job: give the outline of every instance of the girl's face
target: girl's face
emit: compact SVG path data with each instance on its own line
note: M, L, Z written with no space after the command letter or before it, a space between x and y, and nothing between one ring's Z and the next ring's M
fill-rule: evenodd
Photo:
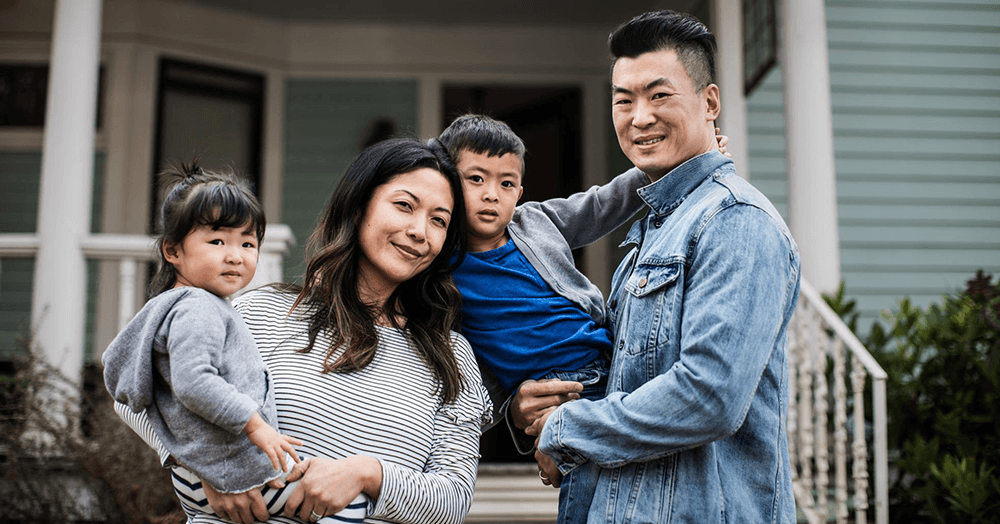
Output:
M426 269L440 252L445 241L452 217L453 197L450 185L444 175L432 168L421 168L397 175L375 189L361 220L359 235L361 254L359 265L359 292L363 299L373 305L383 305L396 287Z
M165 259L174 266L177 276L175 287L190 286L204 289L220 297L226 297L248 285L255 274L258 258L258 243L254 228L248 223L236 228L222 227L215 229L209 226L200 225L190 231L180 244L164 244L163 251Z

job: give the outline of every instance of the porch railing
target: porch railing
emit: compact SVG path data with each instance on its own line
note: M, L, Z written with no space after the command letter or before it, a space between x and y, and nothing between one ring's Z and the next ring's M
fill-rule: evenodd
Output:
M134 315L143 302L141 290L145 287L139 282L139 265L152 260L156 257L153 238L146 235L109 234L90 234L80 242L86 259L106 261L117 264L118 272L117 292L118 300L117 318L113 321L120 331ZM272 224L267 226L266 234L260 248L257 270L253 280L245 289L249 289L272 282L283 280L282 263L284 257L294 243L294 237L290 228L283 224ZM33 258L38 249L38 240L34 234L0 234L0 258ZM110 322L106 318L97 322Z
M787 426L794 494L797 506L811 524L829 521L833 516L838 524L849 522L853 507L855 523L868 522L867 513L870 504L869 487L874 494L875 524L888 524L888 488L886 374L858 339L808 282L803 279L799 301L789 332L789 404ZM872 421L867 421L865 413L865 384L870 377ZM875 484L870 487L869 458L871 451ZM848 431L853 434L848 454Z

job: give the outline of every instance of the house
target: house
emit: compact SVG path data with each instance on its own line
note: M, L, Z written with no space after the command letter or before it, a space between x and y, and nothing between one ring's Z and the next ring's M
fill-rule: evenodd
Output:
M863 328L904 295L922 305L962 286L977 269L1000 272L1000 4L992 0L939 1L843 0L673 0L458 2L417 3L394 0L340 3L311 0L6 0L0 6L0 361L19 351L15 340L31 325L41 346L71 375L99 355L143 297L134 285L122 292L122 270L145 273L142 263L120 264L124 252L141 261L155 200L154 174L165 160L200 156L207 165L231 162L254 178L271 223L288 227L273 229L276 275L293 281L301 272L302 245L339 175L365 142L392 133L427 138L437 135L451 117L468 110L485 111L510 122L529 143L526 199L561 195L603 182L628 167L610 129L607 34L620 22L650 9L671 8L697 14L717 35L720 45L717 69L724 102L721 123L740 171L772 199L787 219L802 251L804 277L827 293L842 280L861 308ZM614 237L584 249L578 258L588 275L605 290L619 255ZM80 240L89 233L122 235L120 244L95 246Z

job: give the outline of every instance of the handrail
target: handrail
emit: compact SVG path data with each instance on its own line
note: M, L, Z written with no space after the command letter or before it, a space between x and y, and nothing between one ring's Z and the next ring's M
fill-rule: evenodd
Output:
M841 398L847 395L843 381L844 368L843 349L847 348L854 359L851 374L854 399L854 465L856 522L866 521L864 514L867 504L866 429L864 421L863 396L865 373L872 377L873 449L875 516L876 524L888 524L888 468L886 388L887 374L850 329L808 281L802 279L796 317L815 313L819 321L818 328L832 330L833 338L799 333L807 342L796 341L796 346L807 345L814 356L804 355L805 362L798 362L796 355L790 355L790 364L799 375L799 385L793 379L790 384L790 402L797 403L796 394L804 395L807 400L815 396L815 405L799 403L800 414L789 410L789 436L794 468L799 455L804 478L796 480L795 499L805 501L800 507L810 522L825 521L827 476L829 471L827 460L825 422L818 421L813 429L813 417L828 416L827 387L825 373L827 356L834 357L835 445L839 454L846 443L847 414ZM837 522L845 522L846 480L841 459L837 457L835 472L837 479L838 503ZM812 501L813 473L809 466L814 460L817 466L817 501ZM807 318L796 318L796 328L806 330L816 322Z
M887 374L853 332L827 303L809 282L803 278L800 287L800 297L805 297L808 302L815 307L817 312L823 320L859 359L874 379L883 380L887 379Z

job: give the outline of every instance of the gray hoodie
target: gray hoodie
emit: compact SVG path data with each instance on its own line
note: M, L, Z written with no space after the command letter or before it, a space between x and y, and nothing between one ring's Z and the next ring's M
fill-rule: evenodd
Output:
M244 322L227 301L199 288L182 287L169 290L151 299L109 346L103 357L105 383L112 397L138 413L145 409L156 434L174 458L220 492L242 492L260 486L279 475L265 453L252 444L241 431L255 412L277 430L276 409L268 371Z

